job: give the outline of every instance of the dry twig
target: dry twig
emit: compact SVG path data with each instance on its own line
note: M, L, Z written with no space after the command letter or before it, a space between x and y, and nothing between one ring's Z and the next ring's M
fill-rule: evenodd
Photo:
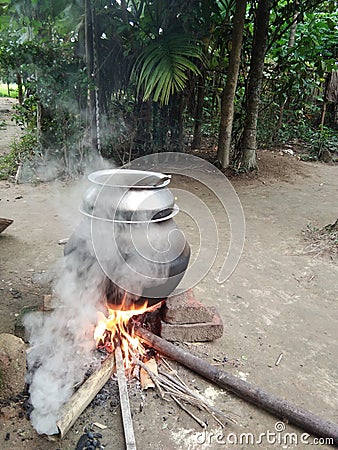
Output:
M317 258L319 256L329 256L331 260L338 260L338 219L335 223L327 225L320 229L308 226L306 230L303 232L305 241L308 243L304 248L299 254L300 255L313 254L313 258Z
M167 362L165 364L174 375L174 376L162 369L157 375L153 372L141 361L134 356L134 362L146 371L154 383L160 394L162 399L167 400L168 396L174 400L178 405L198 423L203 427L206 426L205 422L200 419L187 408L183 403L183 402L204 411L208 412L218 424L224 427L224 423L219 420L220 417L226 424L229 421L237 423L234 419L229 417L219 410L210 405L201 395L192 391L180 378Z

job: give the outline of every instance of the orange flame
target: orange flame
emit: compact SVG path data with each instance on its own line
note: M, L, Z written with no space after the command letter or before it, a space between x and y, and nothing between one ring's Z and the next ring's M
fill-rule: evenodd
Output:
M130 323L130 319L136 315L140 315L146 312L156 309L159 305L156 305L152 307L147 306L148 302L146 301L143 305L138 306L133 303L132 306L128 305L128 309L125 309L126 294L124 297L120 309L112 309L108 308L108 318L102 312L98 312L98 323L94 331L94 337L97 348L104 348L109 352L113 352L115 347L114 339L119 339L122 352L124 359L125 370L131 370L133 366L133 355L141 356L141 357L145 355L145 350L139 337L135 336L133 333L133 327Z

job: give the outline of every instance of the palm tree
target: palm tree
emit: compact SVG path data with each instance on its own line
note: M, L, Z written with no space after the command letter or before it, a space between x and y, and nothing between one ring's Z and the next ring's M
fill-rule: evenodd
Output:
M201 49L197 42L192 40L190 36L176 33L170 33L168 34L160 35L144 49L137 61L134 70L137 80L137 85L138 93L143 92L143 100L147 101L151 98L155 102L160 101L161 104L168 105L170 97L175 94L184 90L189 79L189 72L195 75L200 75L200 70L193 60L202 60L202 54Z

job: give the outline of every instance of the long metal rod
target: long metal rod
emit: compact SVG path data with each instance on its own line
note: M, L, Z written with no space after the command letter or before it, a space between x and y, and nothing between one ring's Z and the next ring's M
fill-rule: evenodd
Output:
M137 328L135 333L156 350L163 354L180 363L223 388L227 389L242 399L254 404L282 419L297 426L310 433L325 438L332 438L326 443L338 446L338 425L332 422L327 421L309 411L303 409L283 399L273 395L254 385L238 378L220 369L213 366L203 359L199 358L142 328Z
M128 391L127 383L124 366L122 353L120 345L116 343L115 351L116 369L119 389L119 393L123 424L126 447L127 450L136 450L136 444L133 426L130 407Z

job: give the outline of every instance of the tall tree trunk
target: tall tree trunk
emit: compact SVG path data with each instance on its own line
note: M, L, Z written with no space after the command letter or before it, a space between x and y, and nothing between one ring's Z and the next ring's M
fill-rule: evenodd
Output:
M337 129L338 121L338 70L333 70L326 78L326 82L324 98L324 103L331 103L332 105L333 121L330 125L333 129ZM324 126L325 114L322 114L322 126ZM325 107L326 110L326 104Z
M239 145L240 161L239 159L238 168L242 168L246 171L250 171L257 168L256 156L257 144L257 124L264 65L264 61L267 45L269 20L272 0L259 0L257 8L255 21L253 46L251 56L249 76L246 99L247 100L245 124L242 138Z
M222 93L221 106L221 115L219 131L217 158L223 168L229 167L232 129L234 112L234 101L236 90L241 57L241 52L243 36L244 23L247 0L237 0L233 23L232 48L230 54L226 85L225 86Z
M134 115L136 119L136 135L134 141L134 150L138 156L147 154L152 153L152 135L151 131L152 121L152 105L150 101L144 102L140 95L134 110Z
M18 100L20 105L22 105L23 101L23 86L21 74L22 73L18 72L16 74L16 80L18 88Z
M97 151L98 145L97 139L96 104L96 95L94 85L94 49L92 11L92 7L91 0L85 0L85 45L86 61L86 65L89 87L88 91L87 114L87 124L90 134L90 147L92 151Z
M153 147L153 152L162 152L167 150L168 144L168 131L169 127L168 106L166 105L159 106L159 102L153 102L152 115L152 125Z
M177 93L172 96L169 113L169 124L170 138L168 151L176 152L175 151L181 152L183 149L183 113L185 106L184 98L182 93Z
M281 127L283 122L283 118L285 107L289 100L289 96L287 91L286 95L281 104L280 107L278 119L274 132L273 141L276 141L278 138L279 131ZM297 25L297 21L299 14L299 12L295 12L292 19L292 23L290 29L288 44L288 48L290 49L290 48L294 47L296 35Z
M297 23L299 12L295 12L292 19L292 23L290 29L288 45L288 48L290 48L294 47L296 34L297 27Z
M37 101L36 110L36 133L37 141L39 144L41 140L42 130L42 105L40 101Z
M203 110L205 90L205 78L203 75L199 80L197 91L197 101L195 114L194 121L194 130L192 144L192 149L201 148L202 132Z

